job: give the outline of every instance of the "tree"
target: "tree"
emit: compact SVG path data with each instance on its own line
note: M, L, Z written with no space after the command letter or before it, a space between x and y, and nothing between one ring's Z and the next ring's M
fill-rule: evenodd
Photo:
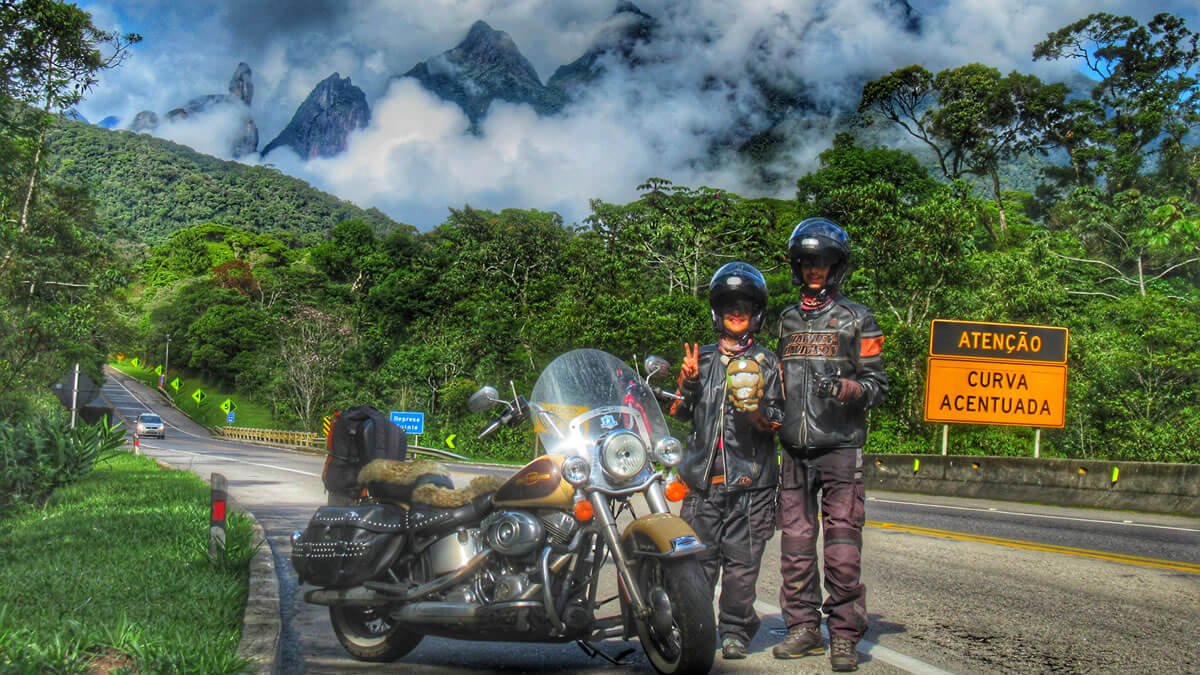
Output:
M1047 116L1046 109L1065 97L1066 89L1061 85L1044 85L1036 77L1015 73L1002 77L997 69L974 63L933 74L921 66L913 65L899 69L865 85L858 112L869 117L881 117L897 125L926 145L934 154L942 174L951 181L969 174L989 179L1002 236L1007 228L1007 216L1002 198L999 172L1003 163L1026 153L1045 152L1045 139L1034 122ZM984 221L993 239L999 238Z
M1157 14L1145 27L1129 16L1096 13L1056 31L1033 49L1034 59L1074 59L1082 62L1095 78L1089 98L1076 101L1045 129L1047 136L1070 152L1076 186L1087 187L1100 182L1109 197L1134 188L1149 190L1158 182L1189 187L1194 200L1198 168L1196 152L1187 150L1186 136L1200 125L1200 55L1199 36L1188 29L1183 19L1166 13Z
M1128 289L1145 299L1152 285L1158 283L1163 292L1169 292L1171 278L1184 275L1200 261L1200 206L1178 198L1159 199L1132 189L1115 195L1110 204L1104 194L1092 188L1078 188L1053 210L1051 225L1075 234L1082 250L1079 254L1055 253L1061 258L1098 269L1102 275L1091 279L1084 289L1067 289L1072 294L1104 296L1120 300Z
M280 344L277 392L303 425L309 425L315 421L317 413L326 407L334 386L333 381L343 354L353 341L353 334L336 315L302 305L282 321L286 326Z
M34 141L14 239L25 236L30 228L30 213L39 179L39 171L47 131L52 119L48 113L65 110L79 101L97 82L99 71L117 66L124 58L128 47L142 39L136 34L119 35L96 28L88 14L74 5L54 0L11 0L0 4L0 31L4 32L0 45L0 65L4 75L0 82L0 98L38 107L42 114L31 116ZM0 274L7 270L14 252L10 247L0 261ZM107 56L99 50L106 45L111 49ZM9 111L24 111L19 107L10 107Z
M610 205L598 200L592 202L593 213L584 220L613 247L637 256L641 261L665 275L668 294L680 290L699 298L712 272L722 264L734 260L756 261L767 257L769 235L773 226L770 210L722 190L705 187L695 189L676 185L665 179L651 178L637 188L644 194L636 203L624 206Z

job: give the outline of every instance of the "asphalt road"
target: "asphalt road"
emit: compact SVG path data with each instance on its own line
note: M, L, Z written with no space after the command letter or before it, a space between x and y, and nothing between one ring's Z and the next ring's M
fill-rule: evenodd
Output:
M867 530L864 534L864 572L872 625L861 647L861 673L1200 672L1200 519L875 492L869 493ZM222 472L236 503L254 513L270 539L280 580L283 631L280 673L412 672L646 672L650 668L637 650L619 667L587 656L575 646L468 642L429 638L400 662L384 665L354 663L336 642L324 608L304 604L288 561L290 532L302 528L325 496L319 479L321 455L214 440L179 413L162 405L153 393L130 385L128 389L109 379L104 393L127 418L149 407L162 414L169 424L166 440L142 440L142 452L205 477ZM782 638L776 595L780 584L777 536L764 557L757 606L765 622L744 662L716 661L714 672L829 672L827 659L815 657L785 662L771 659L769 647ZM603 649L612 655L637 644L611 641Z

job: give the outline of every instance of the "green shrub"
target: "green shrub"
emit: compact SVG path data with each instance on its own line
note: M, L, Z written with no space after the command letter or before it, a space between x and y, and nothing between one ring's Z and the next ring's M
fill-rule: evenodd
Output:
M105 419L92 424L79 422L73 429L65 415L35 416L16 423L0 421L0 513L13 506L24 504L41 504L57 487L69 484L89 473L97 462L113 455L124 443L124 433L119 423L110 426Z

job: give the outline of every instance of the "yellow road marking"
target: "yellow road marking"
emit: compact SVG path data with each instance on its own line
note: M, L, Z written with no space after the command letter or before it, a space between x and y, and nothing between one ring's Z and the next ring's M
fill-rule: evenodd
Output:
M1035 551L1055 553L1096 559L1120 563L1167 569L1196 574L1200 574L1200 565L1190 563L1157 559L1077 548L965 533L878 521L868 521L865 526L881 529L942 538L996 545Z

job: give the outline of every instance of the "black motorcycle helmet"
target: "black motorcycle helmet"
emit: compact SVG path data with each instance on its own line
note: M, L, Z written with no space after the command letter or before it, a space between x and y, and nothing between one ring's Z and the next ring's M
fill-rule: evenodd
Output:
M761 272L746 262L730 262L719 268L714 274L709 284L709 299L714 329L719 333L723 332L723 314L732 306L743 302L750 317L748 335L758 331L762 325L768 300L768 292L765 279ZM739 338L743 336L732 336Z
M823 217L814 217L803 220L795 227L788 243L788 255L792 270L792 283L803 288L804 284L801 268L802 262L809 260L830 265L830 272L823 291L830 291L838 289L848 273L850 260L850 244L849 235L835 223Z

